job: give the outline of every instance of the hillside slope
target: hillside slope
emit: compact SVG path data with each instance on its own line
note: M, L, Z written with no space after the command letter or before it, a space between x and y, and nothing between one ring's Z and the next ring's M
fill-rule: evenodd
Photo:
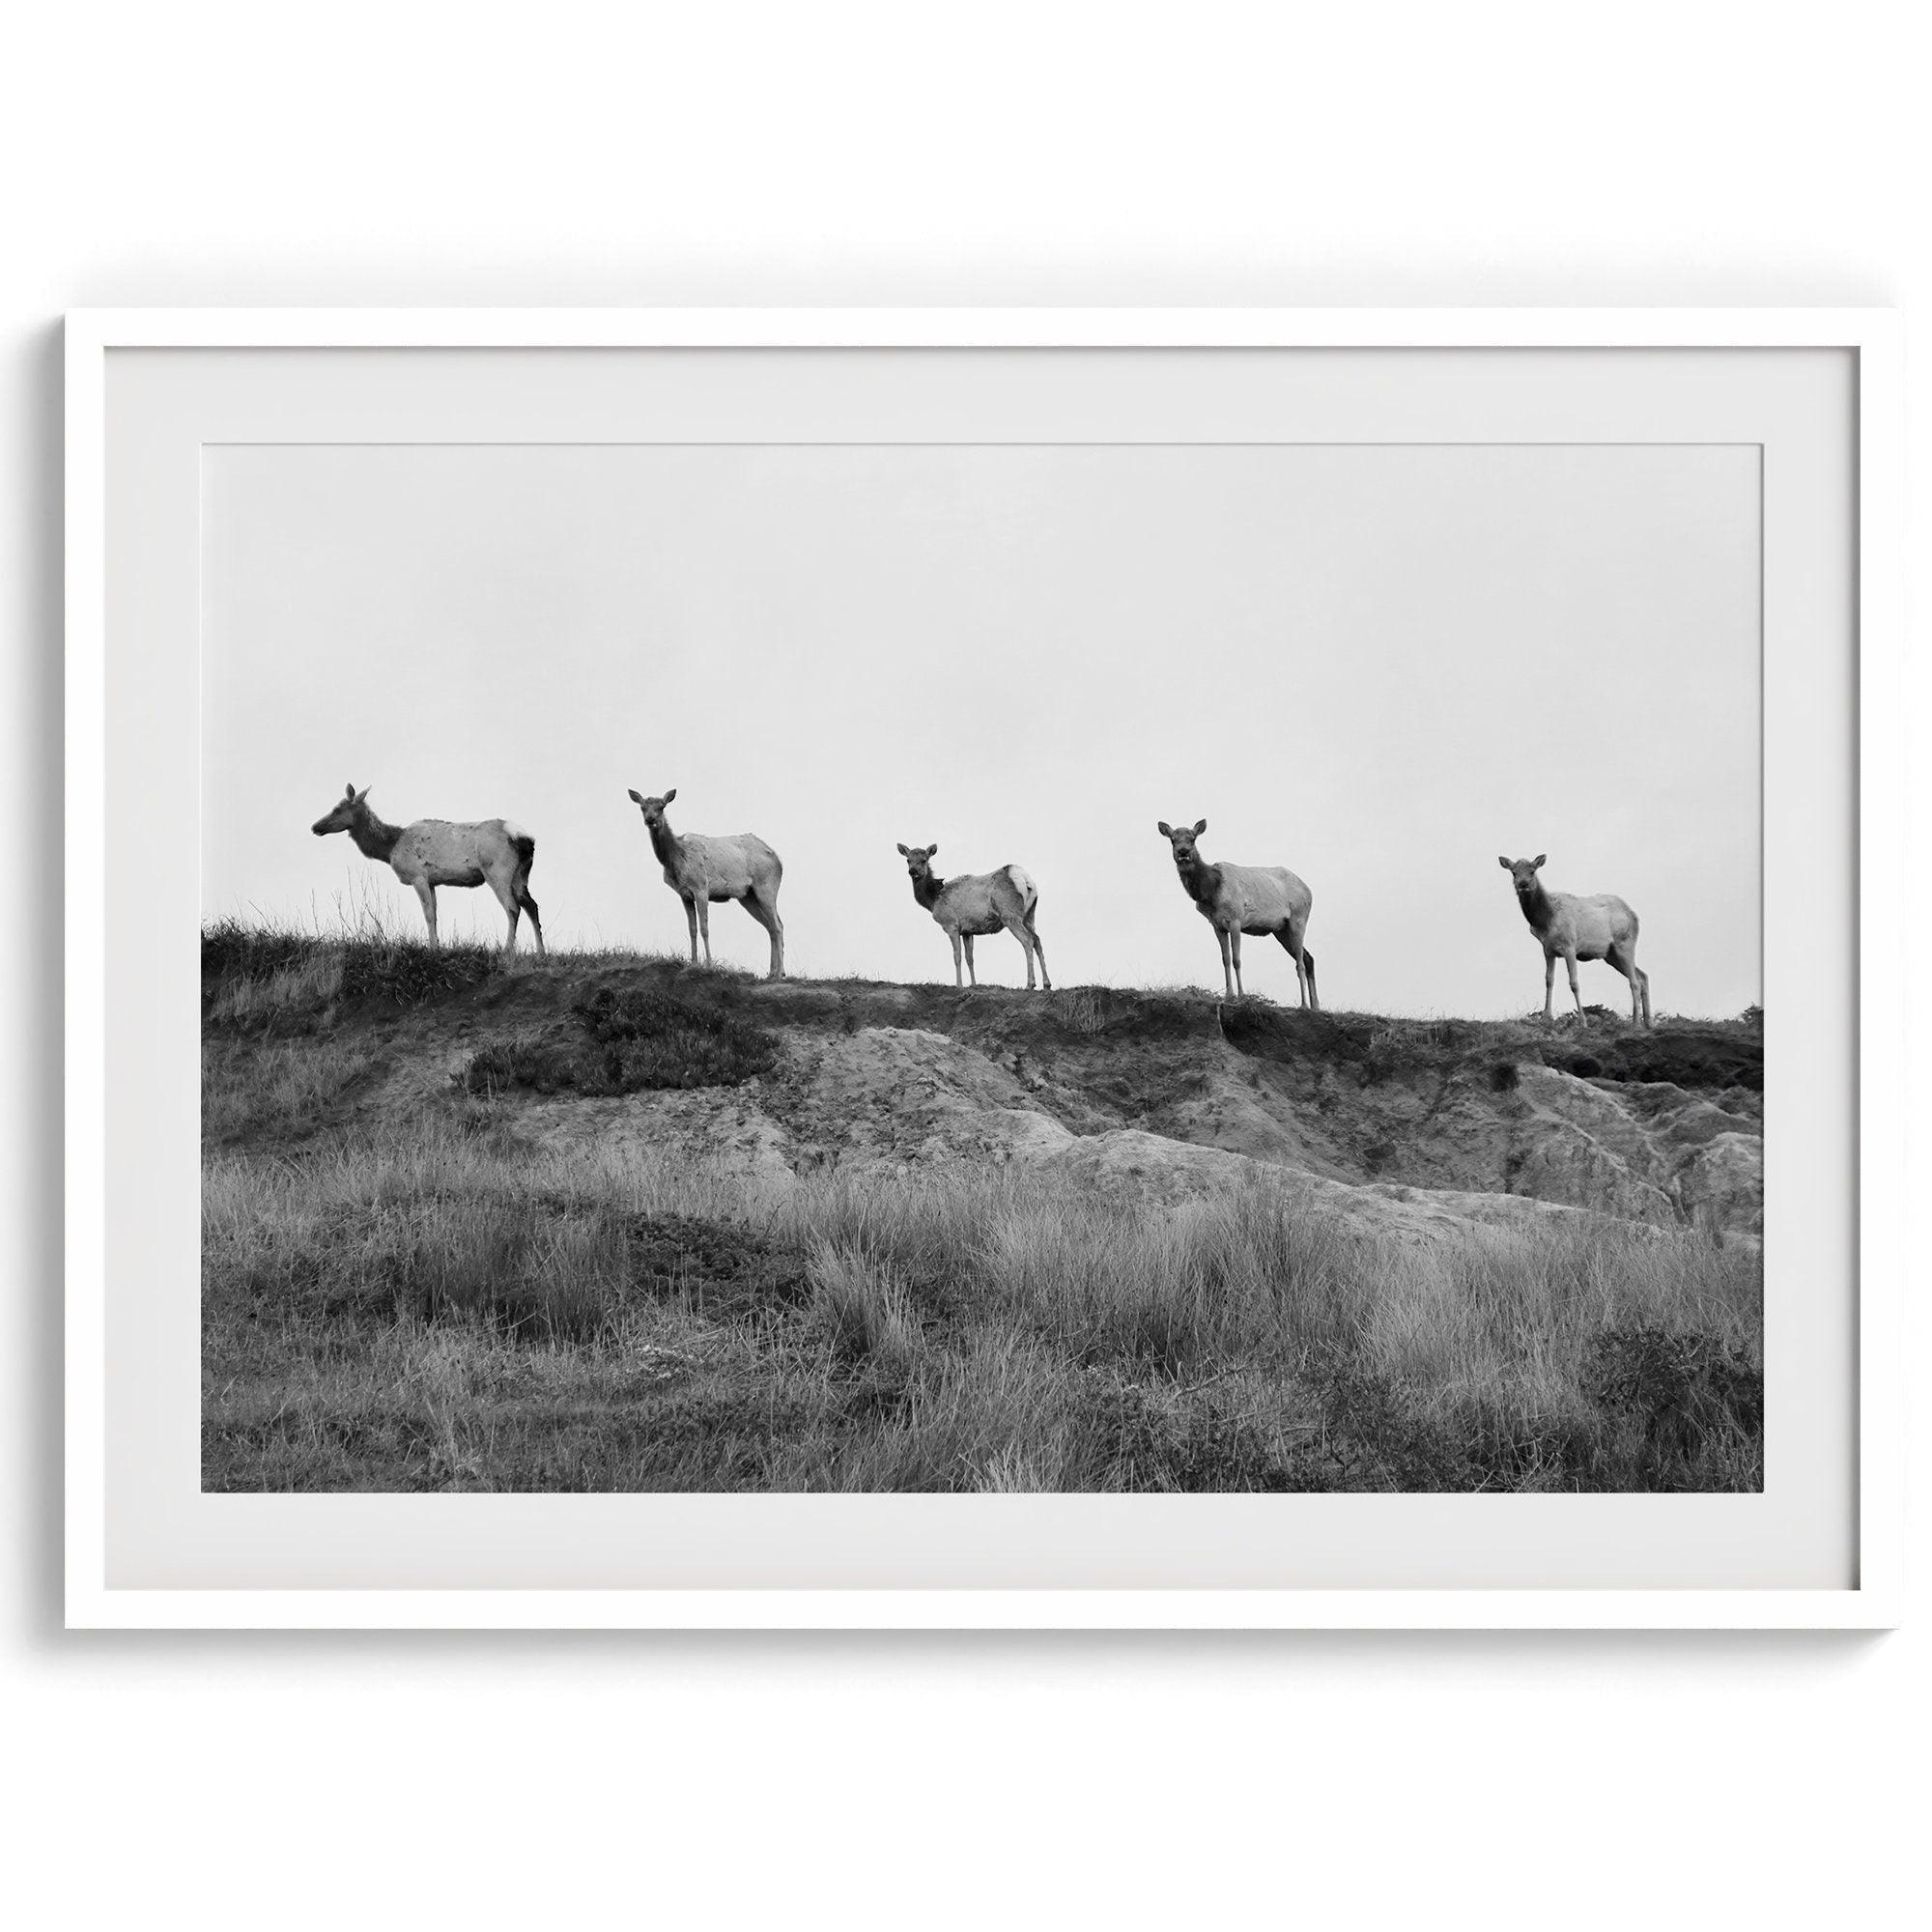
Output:
M214 1491L1755 1491L1762 1486L1761 1042L1753 1026L1400 1023L1167 992L778 983L620 954L523 959L222 927L203 936L203 1485Z
M1751 1238L1762 1232L1762 1033L1743 1024L1666 1021L1646 1032L1602 1015L1588 1029L1525 1022L1400 1022L1354 1014L1304 1014L1258 1001L1232 1007L1194 991L1058 990L1050 994L848 981L767 982L661 960L574 955L504 966L487 954L212 936L204 944L204 1015L210 1042L230 1053L271 1055L297 1038L333 1046L340 1078L321 1084L302 1132L353 1129L451 1095L486 1094L516 1105L520 1132L552 1149L677 1151L722 1178L781 1188L798 1176L900 1177L952 1169L1013 1168L1067 1179L1104 1198L1166 1201L1257 1180L1351 1225L1405 1237L1583 1209L1632 1222ZM257 1133L247 1109L208 1123L213 1144Z

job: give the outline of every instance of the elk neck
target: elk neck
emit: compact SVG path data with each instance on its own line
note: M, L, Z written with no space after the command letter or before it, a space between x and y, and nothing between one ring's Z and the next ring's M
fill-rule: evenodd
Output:
M1219 868L1203 861L1197 852L1186 856L1177 854L1175 863L1183 887L1197 903L1208 903L1214 897L1219 886Z
M389 825L366 805L358 805L352 819L350 830L353 840L364 855L375 860L388 861L401 836L401 828Z
M1539 879L1533 879L1526 888L1520 886L1516 890L1520 906L1530 927L1540 934L1547 930L1553 917L1553 908L1547 890Z
M945 882L928 869L921 874L912 875L912 887L916 900L923 909L931 910L938 900L944 889Z
M674 868L681 857L683 843L665 821L654 823L647 822L647 829L654 853L663 866Z

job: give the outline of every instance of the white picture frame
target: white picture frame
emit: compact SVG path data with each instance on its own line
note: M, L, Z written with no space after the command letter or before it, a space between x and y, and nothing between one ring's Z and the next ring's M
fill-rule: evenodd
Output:
M1873 1628L1900 1615L1903 1535L1903 1068L1892 1042L1904 1013L1903 910L1883 883L1904 876L1900 344L1895 317L1873 310L742 310L584 311L80 310L67 321L67 1607L70 1626L96 1628ZM109 924L103 890L116 816L134 808L109 785L110 545L108 447L117 355L181 351L209 360L265 352L683 351L1287 351L1833 352L1855 358L1856 500L1836 506L1856 526L1857 848L1838 855L1858 892L1856 1065L1817 1069L1857 1078L1856 1235L1855 1494L1847 1500L1848 1577L1833 1588L1191 1587L1184 1572L1155 1587L801 1587L780 1568L726 1587L288 1587L198 1582L192 1569L118 1577L108 1530L109 1437L120 1423L107 1378L110 1226L130 1205L109 1193L110 1130L126 1133L106 1044ZM150 1358L156 1382L177 1383L194 1357L168 1347ZM274 416L276 368L258 359L258 410ZM362 1498L335 1497L327 1520L338 1526ZM1332 1507L1371 1508L1391 1498L1324 1498ZM170 506L176 527L192 527L193 501ZM526 1497L524 1509L561 1508L566 1498ZM1696 1499L1646 1498L1653 1509Z

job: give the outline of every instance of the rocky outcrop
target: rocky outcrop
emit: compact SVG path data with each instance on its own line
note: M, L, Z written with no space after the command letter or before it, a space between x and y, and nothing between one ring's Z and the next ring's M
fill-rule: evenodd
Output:
M1219 1038L1139 1050L1140 1104L1122 1101L1123 1043L1109 1041L1104 1077L1090 1077L1086 1051L996 1052L919 1026L786 1030L777 1070L743 1087L531 1104L525 1122L550 1136L691 1158L734 1182L782 1188L797 1177L830 1172L877 1179L999 1169L1070 1181L1104 1198L1179 1204L1223 1188L1268 1186L1350 1227L1421 1240L1474 1224L1506 1227L1574 1210L1662 1227L1692 1225L1746 1237L1762 1232L1761 1141L1754 1094L1701 1095L1651 1082L1626 1086L1532 1064L1499 1080L1494 1062L1361 1074L1345 1066L1262 1078Z

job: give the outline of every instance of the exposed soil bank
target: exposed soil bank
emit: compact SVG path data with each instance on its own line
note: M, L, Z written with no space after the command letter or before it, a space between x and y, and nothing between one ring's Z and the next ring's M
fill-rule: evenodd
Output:
M504 967L489 954L211 934L204 943L204 1015L211 1042L269 1058L294 1036L342 1048L348 1071L311 1114L312 1131L346 1132L450 1094L493 1094L547 1143L674 1150L767 1184L831 1170L864 1177L1012 1165L1073 1177L1102 1195L1175 1200L1259 1178L1341 1219L1406 1236L1580 1209L1632 1222L1753 1237L1762 1231L1762 1032L1755 1024L1665 1020L1646 1031L1603 1014L1588 1027L1302 1013L1257 999L1232 1006L1196 992L1073 988L1045 994L846 980L767 982L666 961L568 954Z

